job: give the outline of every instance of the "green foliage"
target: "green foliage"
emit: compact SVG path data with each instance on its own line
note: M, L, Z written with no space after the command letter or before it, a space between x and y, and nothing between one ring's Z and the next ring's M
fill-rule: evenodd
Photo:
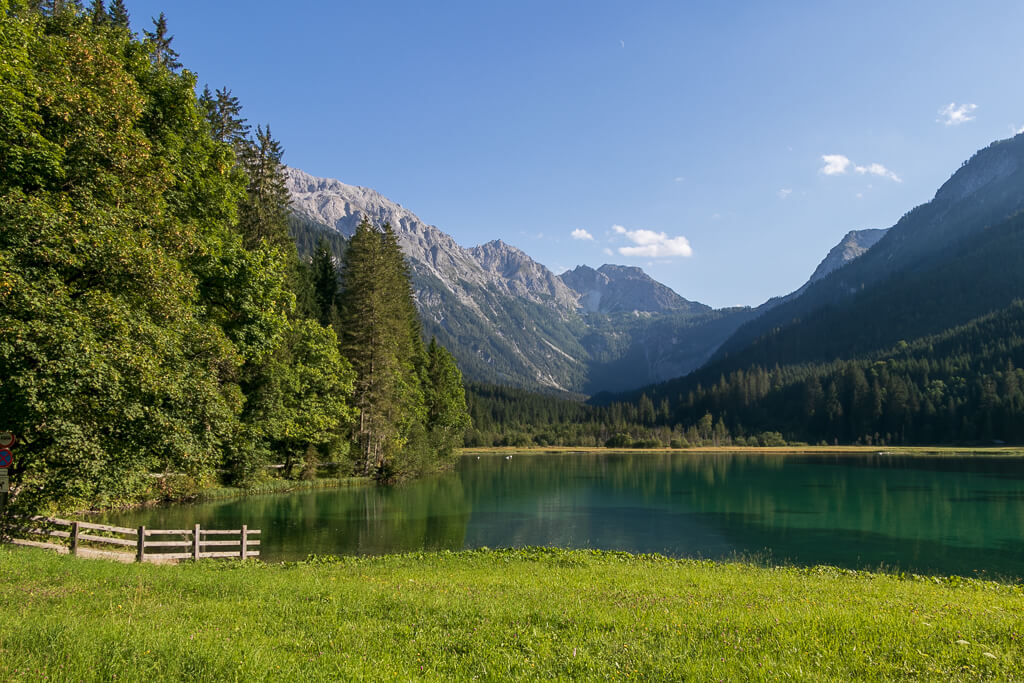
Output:
M449 353L433 341L429 349L424 349L407 266L392 229L386 223L379 231L364 219L347 245L342 264L340 301L332 305L330 294L335 285L332 257L323 241L314 256L314 279L321 316L334 317L335 304L342 351L351 362L356 374L354 400L359 412L354 437L360 472L387 480L418 474L449 463L468 423L461 374Z
M123 7L115 1L108 21L94 21L103 3L94 4L92 13L61 11L46 14L0 3L0 204L0 398L6 428L20 435L13 504L23 512L68 505L103 506L153 495L153 474L169 474L158 481L209 482L225 466L241 481L258 479L271 455L302 456L311 444L328 451L343 440L351 421L352 371L339 353L335 331L295 314L298 261L287 235L287 203L281 199L280 149L263 128L251 146L260 163L246 165L229 143L211 134L210 109L195 97L193 75L178 72L164 22L141 44L121 26Z

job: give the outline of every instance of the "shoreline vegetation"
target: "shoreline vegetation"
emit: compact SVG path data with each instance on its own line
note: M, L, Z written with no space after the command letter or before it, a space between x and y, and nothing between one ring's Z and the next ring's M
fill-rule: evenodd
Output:
M534 548L405 554L373 557L311 558L307 562L275 564L204 561L173 566L127 565L99 560L84 561L40 550L0 546L0 650L0 678L7 680L71 679L166 680L199 679L407 680L411 678L477 680L542 679L766 680L781 678L839 680L908 678L1013 680L1024 676L1024 586L978 579L890 574L827 567L760 566L742 562L714 562L612 552Z
M650 455L736 453L772 455L812 455L816 454L906 456L947 456L1024 457L1024 447L1008 446L975 447L915 446L889 447L841 445L837 446L780 446L758 447L724 446L699 446L684 448L616 448L585 446L479 447L468 447L456 450L456 457L487 456L532 456L580 454L613 455L645 454ZM124 510L167 505L178 505L239 498L254 495L282 494L308 490L371 486L379 484L373 477L348 476L344 477L322 477L311 479L297 479L273 477L242 487L219 485L197 489L189 489L179 495L171 494L161 498L149 498L130 504L125 504L99 509L58 511L57 515L93 515L116 510Z

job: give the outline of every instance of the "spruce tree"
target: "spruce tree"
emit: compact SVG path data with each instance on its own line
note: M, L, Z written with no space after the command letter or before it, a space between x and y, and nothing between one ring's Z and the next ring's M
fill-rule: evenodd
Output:
M310 270L313 290L320 322L324 325L334 325L338 314L337 308L338 286L338 274L333 255L326 240L321 238L313 254Z
M240 153L248 142L250 128L245 118L241 116L241 105L238 99L226 88L219 89L213 94L209 91L209 87L205 87L200 99L204 114L210 126L211 134L215 139L230 144L236 153Z
M385 225L382 232L363 219L352 238L345 254L341 273L343 293L340 314L341 349L356 371L355 404L360 411L354 436L359 468L365 474L387 479L408 472L410 457L424 446L424 404L421 383L417 370L422 364L422 342L414 343L415 313L406 267L390 226Z
M167 24L165 15L162 11L158 17L153 19L154 31L144 31L146 41L152 48L151 58L154 64L163 65L172 71L181 68L182 64L178 60L179 55L171 46L174 37L167 34Z
M89 12L93 25L98 26L106 25L111 20L105 8L103 0L93 0Z
M283 150L279 142L273 138L269 127L258 126L255 139L242 148L240 156L241 165L248 178L247 199L239 209L239 229L247 246L251 248L263 241L269 245L288 251L295 251L294 245L288 232L288 215L290 197L286 184L286 176L282 162Z
M112 0L110 4L108 13L111 25L128 30L130 29L130 17L124 4L123 0Z

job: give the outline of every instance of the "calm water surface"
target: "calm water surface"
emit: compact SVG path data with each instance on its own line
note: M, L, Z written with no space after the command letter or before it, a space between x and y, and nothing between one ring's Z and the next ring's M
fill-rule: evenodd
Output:
M262 530L262 554L265 561L298 560L310 554L375 554L417 550L538 545L610 549L716 559L743 556L805 565L828 564L857 568L885 567L918 572L1024 578L1024 458L727 454L595 454L463 457L452 473L392 488L359 488L258 496L222 502L151 509L106 517L115 524L181 529L197 522L211 528L236 528L243 523Z

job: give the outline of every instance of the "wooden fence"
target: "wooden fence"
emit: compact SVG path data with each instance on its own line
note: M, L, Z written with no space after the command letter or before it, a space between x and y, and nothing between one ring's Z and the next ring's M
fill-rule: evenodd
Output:
M248 529L246 525L237 530L202 529L198 523L191 529L148 529L144 526L131 528L44 517L32 517L33 526L23 530L23 534L51 539L66 539L67 543L21 539L11 539L12 544L48 548L63 553L86 557L99 557L128 562L166 563L189 559L196 560L208 558L233 558L242 560L259 557L260 540L249 537L261 534L259 529ZM132 550L105 549L97 546L113 546Z

